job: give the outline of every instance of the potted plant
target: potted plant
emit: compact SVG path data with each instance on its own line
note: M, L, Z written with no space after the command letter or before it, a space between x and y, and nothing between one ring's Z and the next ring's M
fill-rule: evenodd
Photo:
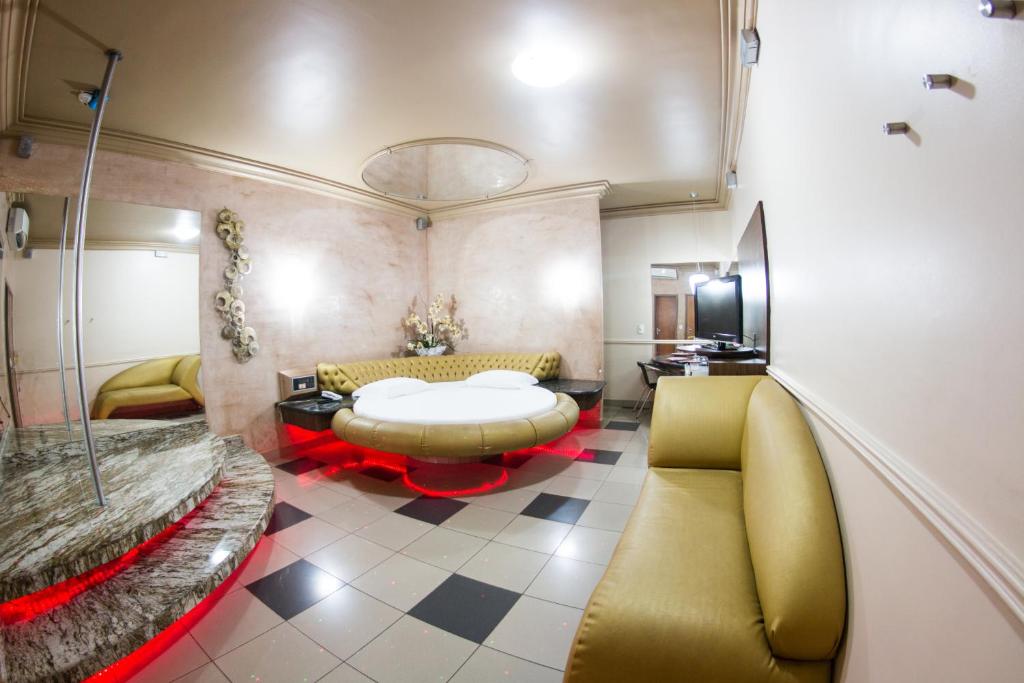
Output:
M457 304L454 296L446 303L444 295L439 293L429 305L425 322L411 307L409 316L402 321L409 340L406 345L406 349L421 356L432 356L441 355L451 348L454 352L455 344L463 338L464 331L460 322L455 321L453 317Z

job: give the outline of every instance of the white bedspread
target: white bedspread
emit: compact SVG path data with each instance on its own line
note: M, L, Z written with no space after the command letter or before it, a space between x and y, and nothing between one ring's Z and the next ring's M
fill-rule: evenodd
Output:
M534 386L517 389L504 389L468 386L463 382L440 382L431 384L429 389L418 393L395 398L365 397L356 400L353 410L356 415L383 421L417 424L482 424L527 418L542 414L554 408L556 401L555 394L548 390Z

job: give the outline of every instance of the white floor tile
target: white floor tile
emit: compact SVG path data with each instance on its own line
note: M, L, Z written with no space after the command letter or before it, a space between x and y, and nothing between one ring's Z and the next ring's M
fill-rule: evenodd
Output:
M401 553L424 562L450 571L454 571L463 565L487 543L485 539L439 527L436 527L407 546Z
M143 669L129 679L127 683L168 683L209 663L210 659L190 635L185 634L164 651Z
M395 510L422 495L401 485L396 485L392 484L378 491L366 491L360 497L365 500L375 503L390 510Z
M621 534L617 532L579 526L575 526L558 548L555 554L560 557L564 557L603 565L607 565L611 558Z
M623 452L616 464L616 467L620 467L641 468L645 470L648 466L648 458L646 448L642 451L630 452Z
M582 610L548 602L524 595L517 602L484 643L488 647L559 670L564 670L577 627L583 614Z
M211 662L180 678L175 679L174 683L229 683L229 679L225 676L215 664Z
M526 595L580 609L585 608L595 587L603 575L606 567L563 557L555 556L550 560L525 592Z
M543 553L552 554L573 527L568 524L524 516L518 516L501 532L495 537L495 541L528 549Z
M357 535L394 550L400 550L430 530L432 525L413 518L395 513L391 513L356 531Z
M350 582L371 569L395 553L391 550L367 540L354 535L349 535L309 555L306 559L317 566L344 581Z
M560 475L552 478L545 487L544 492L556 495L566 496L590 500L597 492L600 488L602 483L600 480L577 478L579 477Z
M460 499L480 506L518 514L538 495L537 491L526 489L511 489L507 490L501 490L475 496Z
M613 531L623 531L633 510L633 506L599 501L591 501L577 522L578 526L602 529Z
M316 516L333 525L348 531L353 532L387 515L391 510L361 498L356 498L343 503L326 511L317 514Z
M213 607L191 630L191 635L209 657L216 658L266 632L278 625L284 620L247 590L239 590L223 596Z
M314 552L347 535L347 532L316 517L312 517L288 527L272 535L273 542L280 545L302 557Z
M562 671L546 667L485 647L480 647L462 667L454 677L450 679L450 683L561 683L563 676Z
M522 593L549 559L549 555L492 541L456 572L457 573L486 583Z
M317 486L304 492L300 495L290 498L288 502L313 515L317 515L352 499L347 495L321 486Z
M539 455L532 458L521 466L517 471L529 473L541 476L549 477L564 473L564 470L574 462L573 458L554 455ZM582 449L582 446L574 448L576 452ZM571 447L566 450L574 450Z
M349 586L345 586L318 603L291 619L290 623L311 639L324 646L337 657L343 660L351 656L401 617L401 612Z
M441 584L452 573L400 554L396 554L351 583L354 587L394 607L407 612Z
M361 673L347 664L342 664L324 677L320 679L318 683L374 683L374 681Z
M646 470L634 467L623 467L615 466L610 472L606 481L631 484L642 484L647 474Z
M602 481L607 478L613 467L605 464L583 461L575 461L560 474L567 476Z
M297 555L283 546L275 543L271 537L263 537L248 557L245 566L233 578L234 583L230 591L233 592L254 581L278 570L300 559Z
M556 474L525 470L521 469L509 469L509 477L505 489L510 490L516 489L521 490L531 490L539 492L543 490L553 476L557 476Z
M294 476L277 468L273 468L272 472L275 483L275 495L278 499L291 502L300 500L305 496L319 487L309 480L300 480Z
M508 512L470 504L452 516L440 526L486 539L491 539L495 536L516 517L516 513Z
M216 664L233 683L250 683L254 681L314 681L338 666L341 662L321 646L308 638L290 624L284 623L242 646L217 659Z
M593 500L629 505L635 505L639 497L641 490L641 485L605 481Z
M477 648L476 644L406 615L349 660L349 664L380 683L420 683L426 681L445 681L452 676Z

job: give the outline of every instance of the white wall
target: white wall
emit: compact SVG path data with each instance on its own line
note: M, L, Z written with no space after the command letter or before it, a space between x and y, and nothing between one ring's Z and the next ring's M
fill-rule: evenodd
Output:
M105 379L143 360L173 355L191 354L199 352L198 307L198 254L166 252L166 258L156 258L153 251L121 250L86 250L85 255L84 303L86 376L91 399ZM14 328L21 408L25 425L62 421L58 379L54 305L57 292L57 250L33 248L30 259L18 254L10 256L11 286L14 297ZM65 326L65 361L70 368L74 359L71 335L73 264L66 258ZM74 373L68 373L69 389L74 390ZM72 401L73 414L77 416L77 401Z
M1024 142L1020 129L1024 106L1024 21L984 20L973 3L956 0L862 0L846 3L764 0L757 7L763 57L753 73L738 171L741 184L730 204L733 236L738 239L758 199L764 201L772 282L772 366L831 411L830 418L867 436L895 465L920 474L949 514L962 514L978 526L975 536L1004 560L1020 592L1024 575L1024 465L1024 357L1014 346L1024 336L1021 197ZM1024 670L1024 628L962 557L846 443L814 419L843 524L850 581L851 621L839 679L845 681L1016 681ZM924 91L920 82L924 73L951 73L968 82L954 91ZM885 121L909 121L914 135L886 137L879 130Z
M608 383L603 397L613 400L634 400L643 390L636 362L650 359L654 350L651 344L627 344L623 341L652 340L653 303L650 270L652 264L681 263L702 261L705 269L714 274L721 261L731 261L735 254L729 214L721 211L603 219L601 225L604 296L605 375ZM638 323L646 326L643 333L636 332Z

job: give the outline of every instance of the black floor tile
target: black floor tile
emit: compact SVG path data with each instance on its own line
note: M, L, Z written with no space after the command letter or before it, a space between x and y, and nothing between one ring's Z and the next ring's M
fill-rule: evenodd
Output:
M379 480L387 482L393 482L402 476L401 473L396 471L375 465L364 469L360 470L361 474L372 477Z
M570 524L575 524L586 508L590 501L581 499L545 493L541 493L519 514Z
M325 466L325 463L308 457L302 457L277 465L277 468L293 475L299 475Z
M281 617L286 620L298 614L342 587L345 583L304 560L299 560L267 576L248 584L246 588Z
M636 431L639 426L639 422L611 421L606 424L604 428L607 429L629 431Z
M485 458L482 462L507 468L517 469L530 460L534 456L526 454L504 453Z
M449 498L439 498L422 496L398 508L395 512L431 524L439 525L467 505L465 502Z
M268 535L278 532L311 517L312 515L286 502L279 502L275 506L267 527L264 533Z
M612 465L616 465L622 454L622 452L596 449L586 449L575 459L579 461L592 462L600 464Z
M477 643L483 642L519 599L520 594L456 574L454 574L416 605L407 614L448 632Z

